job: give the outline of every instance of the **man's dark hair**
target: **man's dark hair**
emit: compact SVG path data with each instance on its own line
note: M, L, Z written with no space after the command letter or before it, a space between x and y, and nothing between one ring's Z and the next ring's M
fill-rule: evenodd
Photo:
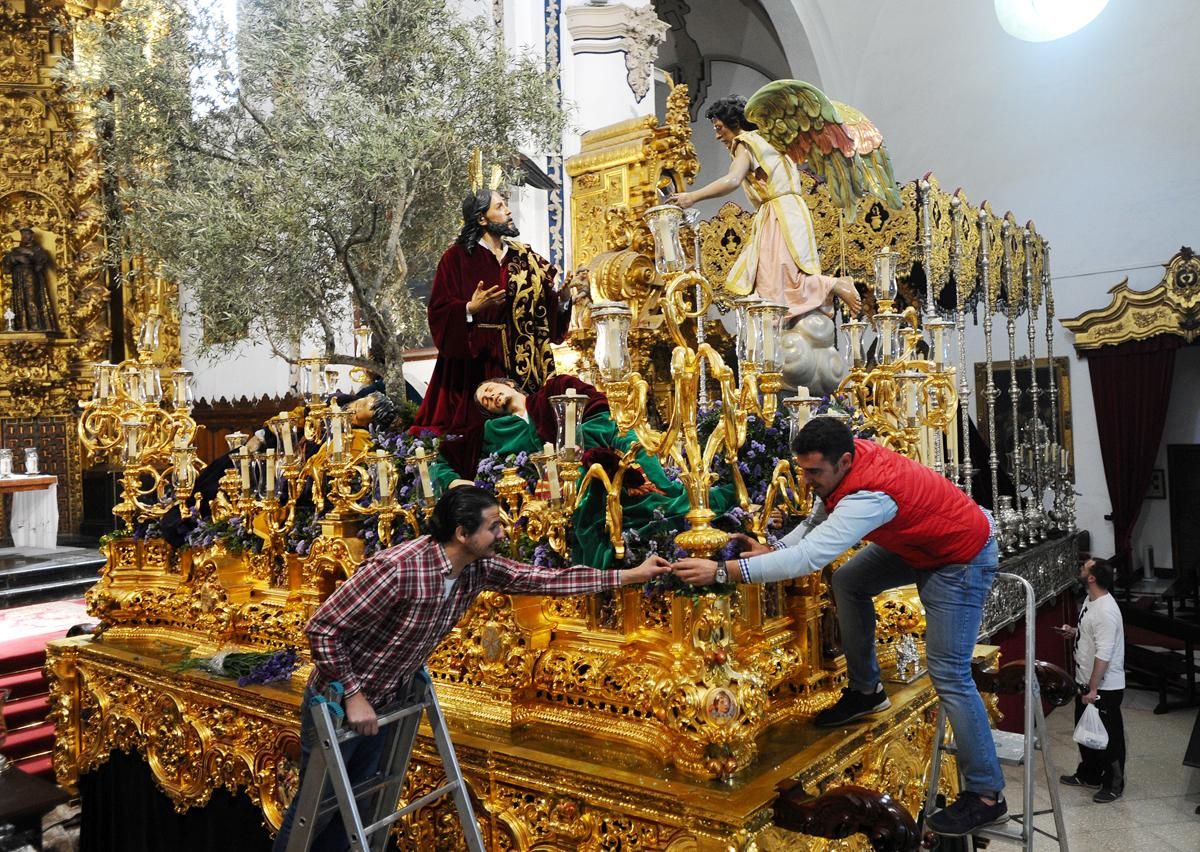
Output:
M486 227L480 223L480 219L485 216L491 204L493 190L482 188L468 195L463 199L462 206L463 225L456 242L465 249L468 254L472 253L482 237Z
M468 535L474 534L482 524L483 514L488 508L499 505L493 494L482 488L472 485L464 485L448 490L438 501L428 522L428 529L434 540L443 544L448 542L453 538L458 527L462 527Z
M372 420L370 425L379 430L387 430L399 414L398 409L393 400L382 391L375 391L365 395L372 403Z
M809 420L797 435L792 444L793 454L798 456L818 452L831 464L836 464L843 454L848 453L854 457L854 438L848 426L834 417L818 416Z
M719 120L729 129L735 132L756 130L758 126L747 119L744 113L746 98L739 95L731 95L716 101L709 107L705 114L708 120Z
M1114 570L1112 565L1108 560L1104 559L1095 558L1089 572L1095 580L1097 586L1107 591L1111 590L1114 580Z
M487 418L501 417L506 415L493 413L484 407L482 403L478 400L478 390L483 385L489 383L498 383L506 385L516 390L520 390L516 381L508 377L498 377L496 378L486 379L478 384L472 392L472 400L479 411Z

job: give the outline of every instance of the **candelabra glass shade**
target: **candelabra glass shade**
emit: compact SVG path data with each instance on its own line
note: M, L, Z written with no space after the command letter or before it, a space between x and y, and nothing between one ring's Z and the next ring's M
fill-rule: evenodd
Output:
M924 323L930 335L930 357L936 368L940 370L953 363L953 349L955 324L950 321L939 319L933 319Z
M747 308L754 345L752 361L760 372L773 373L782 371L782 350L781 341L783 329L783 322L787 315L788 310L787 306L767 301L761 301Z
M95 381L93 389L93 399L102 401L106 401L112 398L114 391L114 372L116 365L106 361L96 365L94 372Z
M325 418L326 426L326 433L329 437L330 445L330 450L334 457L340 461L345 450L346 441L349 440L352 424L350 412L339 409L335 406L328 411Z
M138 346L139 353L147 355L157 351L162 323L162 318L157 310L152 310L144 318L140 331Z
M13 455L11 449L0 449L0 477L7 477L12 475L13 471Z
M394 463L392 457L385 450L377 450L370 468L373 481L375 501L381 504L390 504L393 499L396 480Z
M141 370L137 365L129 364L123 368L123 383L126 396L131 400L138 403L145 402L146 400Z
M175 409L190 411L194 405L194 398L192 386L192 371L184 369L174 369L171 375L173 405Z
M629 333L632 321L632 313L627 303L603 301L594 304L592 308L592 317L596 330L595 359L602 382L615 382L627 379L631 371L631 364L628 341Z
M294 455L299 443L300 436L298 431L300 427L294 418L287 412L282 412L279 416L269 419L268 424L275 434L278 451L289 461Z
M676 205L660 205L646 210L645 217L655 243L655 265L658 272L663 275L682 272L686 269L686 260L683 250L679 231L683 219L684 211Z
M757 342L755 338L751 313L751 308L763 301L758 296L754 294L734 300L733 304L735 312L736 354L739 364L748 364L754 362L756 346Z
M879 364L892 364L898 356L899 349L898 332L902 316L894 313L877 313L874 318L877 336L876 357Z
M194 448L190 446L180 446L172 449L172 482L177 499L184 499L189 497L195 481L195 469L192 463L194 456Z
M145 402L155 403L162 399L163 395L161 376L158 366L153 364L142 364L141 369L141 380L143 397Z
M240 448L246 444L249 436L239 431L226 434L225 438L229 452L236 453Z
M250 490L252 494L258 498L264 497L266 493L265 470L265 454L261 452L249 453Z
M875 294L877 301L893 302L897 294L896 271L898 255L892 252L888 246L884 246L875 256Z
M39 471L39 455L37 447L25 447L24 452L25 474L37 474Z
M299 360L300 370L300 393L311 401L317 401L325 390L325 377L324 373L325 361L319 358L305 358Z
M563 454L572 458L576 458L584 412L587 402L587 397L570 392L565 394L552 396L551 401L556 415L558 447Z
M337 392L340 381L340 372L337 368L326 366L323 371L323 394L332 394Z
M136 419L128 419L123 422L125 440L122 445L122 460L126 466L137 461L140 451L141 439L146 423Z
M919 415L921 404L921 390L926 377L924 373L914 370L907 370L894 374L899 385L901 397L901 413L911 423L916 421Z
M783 402L788 414L789 438L788 448L793 446L799 433L812 418L815 407L820 403L820 399L809 396L807 392L803 395L798 395L785 398Z
M365 359L370 357L370 351L372 339L372 333L369 327L365 326L359 326L354 329L354 351L355 357Z
M867 322L860 320L852 320L843 323L841 327L844 333L847 349L846 356L848 363L855 367L861 367L865 364L864 333L867 327Z

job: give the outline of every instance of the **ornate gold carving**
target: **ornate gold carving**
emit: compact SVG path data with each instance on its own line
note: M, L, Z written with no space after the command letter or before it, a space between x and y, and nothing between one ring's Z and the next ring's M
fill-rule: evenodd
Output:
M1189 247L1184 246L1167 262L1165 275L1155 287L1147 291L1129 290L1127 278L1110 290L1112 299L1106 307L1085 312L1074 318L1062 320L1063 326L1075 334L1075 348L1080 352L1137 340L1144 340L1163 334L1178 336L1192 344L1200 334L1200 260Z
M105 357L111 338L105 313L109 297L104 274L103 208L94 134L87 114L64 96L49 72L61 56L71 56L75 48L70 29L70 18L89 15L110 5L70 2L10 6L11 14L0 16L0 180L0 255L17 243L16 225L33 227L36 241L52 256L53 266L48 276L51 299L60 334L6 332L0 321L0 419L75 416L77 399L91 394L93 364ZM77 442L68 440L66 469L54 469L66 494L67 530L82 515L81 472ZM7 279L0 291L0 315L11 299Z

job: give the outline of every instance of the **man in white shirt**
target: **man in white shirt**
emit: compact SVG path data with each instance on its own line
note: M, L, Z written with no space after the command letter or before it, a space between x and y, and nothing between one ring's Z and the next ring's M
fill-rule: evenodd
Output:
M1109 736L1108 748L1100 751L1079 745L1080 761L1074 774L1061 776L1060 781L1066 785L1098 789L1092 800L1098 803L1112 802L1122 796L1124 785L1125 744L1123 720L1120 709L1125 685L1124 659L1125 643L1122 617L1118 604L1110 593L1114 575L1111 565L1106 560L1090 559L1081 567L1079 580L1087 594L1081 607L1077 626L1062 625L1058 632L1073 639L1077 682L1080 690L1075 703L1075 719L1077 723L1087 704L1095 704Z

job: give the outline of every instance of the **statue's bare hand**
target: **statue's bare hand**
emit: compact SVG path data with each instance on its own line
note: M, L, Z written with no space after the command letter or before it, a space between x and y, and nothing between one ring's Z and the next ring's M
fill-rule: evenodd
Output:
M834 293L844 302L848 310L851 315L856 315L861 311L862 305L861 297L855 286L853 278L844 276L837 279L833 289Z
M472 297L467 304L467 309L473 317L482 310L493 305L503 303L506 297L505 288L501 286L488 287L480 280Z

